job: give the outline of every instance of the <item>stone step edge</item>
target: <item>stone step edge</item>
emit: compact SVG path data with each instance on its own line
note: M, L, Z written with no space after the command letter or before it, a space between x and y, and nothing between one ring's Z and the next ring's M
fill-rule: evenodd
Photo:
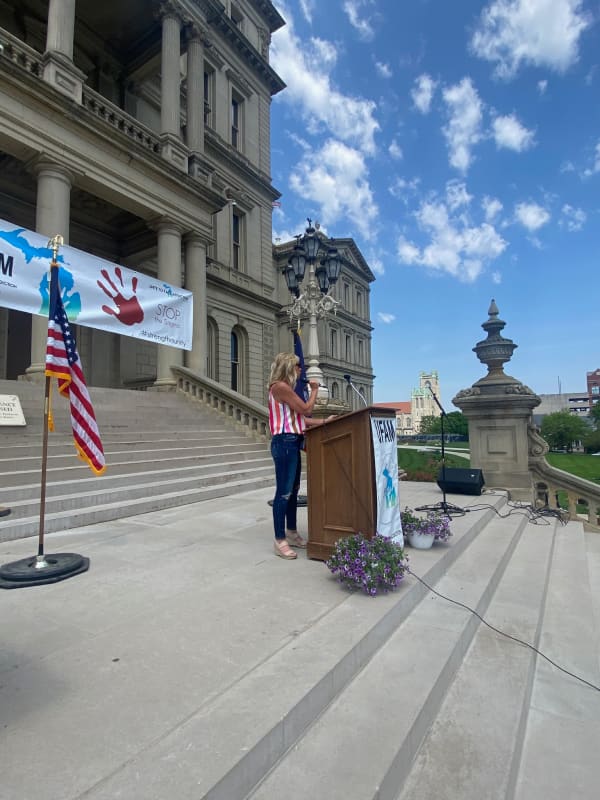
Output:
M70 531L98 523L124 518L201 502L205 500L228 496L233 493L240 493L260 488L267 488L274 482L271 474L263 478L256 476L235 481L221 483L200 488L136 498L126 502L105 503L100 505L83 507L66 512L50 512L45 515L45 534ZM0 526L0 542L4 542L38 536L39 528L39 515L14 519L11 524L7 518Z
M147 479L148 484L154 484L153 478L161 483L167 483L180 478L188 479L192 476L203 478L223 475L231 471L250 470L256 467L273 467L271 456L261 458L232 460L215 463L167 467L162 469L146 470L141 471L134 468L141 462L122 462L131 465L131 471L117 473L113 475L108 472L101 476L91 476L90 470L86 467L89 477L80 477L74 480L47 480L46 484L47 498L59 497L63 495L53 495L52 492L70 481L70 489L78 489L70 493L69 497L97 490L108 490L113 484L117 484L117 488L124 488L118 485L128 480L136 480ZM15 506L17 502L39 499L40 482L12 487L11 506ZM35 492L36 496L29 497ZM5 491L7 484L3 484Z

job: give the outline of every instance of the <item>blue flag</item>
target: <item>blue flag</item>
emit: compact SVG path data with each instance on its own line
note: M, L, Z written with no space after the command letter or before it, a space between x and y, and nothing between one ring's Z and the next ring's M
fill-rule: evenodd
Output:
M298 396L305 402L308 400L309 394L308 382L304 358L301 338L298 331L293 331L294 343L294 354L298 357L301 368L301 373L296 384L295 391Z

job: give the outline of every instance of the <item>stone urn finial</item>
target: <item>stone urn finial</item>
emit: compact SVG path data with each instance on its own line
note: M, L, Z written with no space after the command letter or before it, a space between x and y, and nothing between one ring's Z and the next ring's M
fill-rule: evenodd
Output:
M488 320L482 324L482 328L487 332L487 339L478 342L473 349L480 361L488 366L488 374L484 381L507 377L503 370L503 364L510 361L514 350L518 346L510 339L504 337L499 333L507 324L498 317L499 311L494 299L492 299L488 312L489 316Z

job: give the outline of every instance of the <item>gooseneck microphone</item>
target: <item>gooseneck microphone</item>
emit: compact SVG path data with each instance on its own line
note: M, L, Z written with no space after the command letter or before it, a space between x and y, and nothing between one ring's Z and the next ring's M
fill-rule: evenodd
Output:
M365 407L369 406L365 398L356 388L352 382L350 374L344 374L343 377L347 382L352 389L358 396L364 405Z

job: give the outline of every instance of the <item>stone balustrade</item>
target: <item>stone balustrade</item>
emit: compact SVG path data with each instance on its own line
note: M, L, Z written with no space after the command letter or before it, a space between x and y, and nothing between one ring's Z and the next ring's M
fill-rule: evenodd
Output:
M1 57L20 67L29 73L37 77L41 77L43 72L42 55L37 51L4 29L0 29L0 44L2 48Z
M211 379L200 376L186 368L172 366L171 369L177 380L176 387L178 391L220 413L248 435L261 441L265 441L269 438L268 409L253 401L231 390Z
M138 121L133 117L98 93L84 85L82 99L82 105L100 119L122 132L142 146L155 153L160 153L160 137L155 132Z

